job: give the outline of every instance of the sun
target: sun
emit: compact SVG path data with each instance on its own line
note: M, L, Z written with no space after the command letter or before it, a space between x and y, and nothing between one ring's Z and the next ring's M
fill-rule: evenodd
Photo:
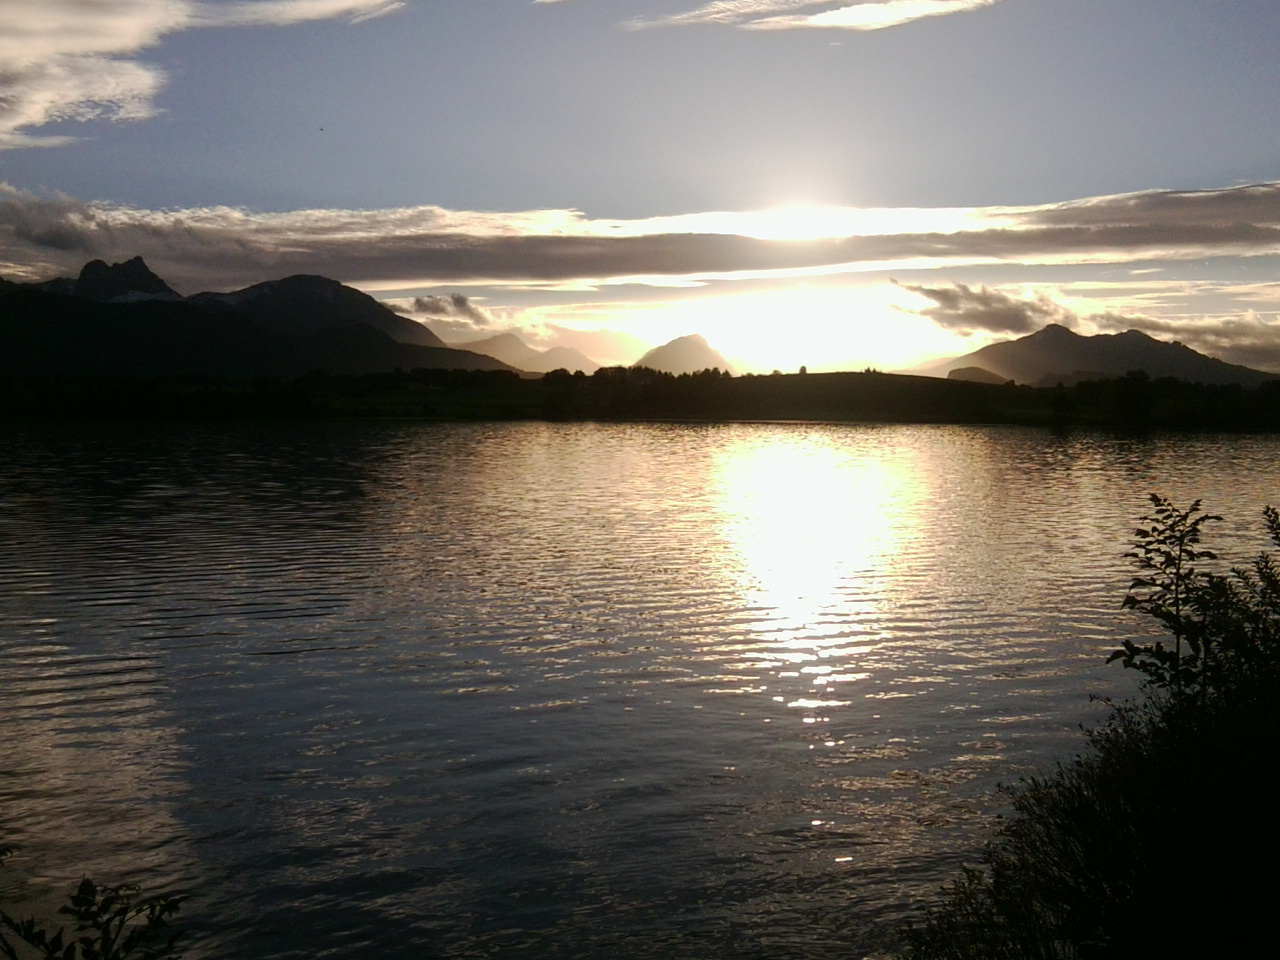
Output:
M749 234L761 239L795 241L815 240L850 235L855 232L848 208L795 205L760 211L751 216L752 224Z
M909 299L898 286L882 282L851 285L793 283L749 292L691 297L652 305L643 317L631 319L656 341L694 332L699 333L727 359L737 373L797 372L802 365L810 372L859 371L869 367L887 371L906 369L931 358L956 354L971 349L927 319L898 307Z

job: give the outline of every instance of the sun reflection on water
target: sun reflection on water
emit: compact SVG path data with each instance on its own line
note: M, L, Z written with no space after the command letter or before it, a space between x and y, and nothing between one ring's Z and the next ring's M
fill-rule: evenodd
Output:
M877 443L875 433L853 435L828 427L801 433L792 428L787 432L753 437L751 442L724 449L716 469L721 535L730 545L744 602L758 613L754 628L776 644L772 652L779 661L800 665L836 651L852 654L874 629L873 616L882 607L884 572L909 531L923 488L910 460L899 450ZM802 668L816 674L814 686L860 678L843 670Z

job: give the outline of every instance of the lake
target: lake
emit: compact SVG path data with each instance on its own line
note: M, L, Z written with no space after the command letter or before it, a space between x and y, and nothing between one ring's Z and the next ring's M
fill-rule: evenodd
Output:
M1120 436L999 428L784 424L448 424L370 421L304 424L96 423L0 425L0 845L15 849L0 878L9 909L50 915L60 893L81 876L194 894L183 910L188 958L706 958L871 956L893 948L897 928L977 851L1002 803L993 790L1081 749L1080 727L1104 715L1090 697L1133 694L1138 678L1103 660L1120 639L1152 628L1119 608L1132 572L1122 557L1151 490L1225 514L1208 538L1237 562L1264 548L1261 507L1280 502L1280 438L1265 436Z

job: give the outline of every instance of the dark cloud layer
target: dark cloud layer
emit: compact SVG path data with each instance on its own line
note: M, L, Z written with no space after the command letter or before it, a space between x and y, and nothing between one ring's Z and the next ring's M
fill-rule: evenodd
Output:
M1081 262L1280 253L1280 183L1225 190L1121 196L1044 207L990 211L988 228L961 231L861 235L810 241L769 240L719 233L643 233L611 236L581 217L541 233L528 214L512 214L506 227L495 214L473 229L464 216L427 208L380 211L303 211L286 214L252 214L228 208L152 211L83 202L63 196L39 197L9 188L0 191L0 272L28 280L73 272L88 258L118 261L139 254L180 290L229 289L293 273L318 273L355 284L549 282L653 276L687 276L839 268L843 265L890 263Z

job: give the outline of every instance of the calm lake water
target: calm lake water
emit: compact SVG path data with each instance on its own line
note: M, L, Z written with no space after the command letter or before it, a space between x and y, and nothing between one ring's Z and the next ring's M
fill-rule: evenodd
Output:
M0 428L0 844L16 850L0 877L3 902L41 913L80 875L194 894L184 909L189 958L857 958L893 948L896 928L977 850L999 804L992 789L1080 749L1079 726L1102 715L1089 694L1128 695L1136 679L1102 660L1120 638L1149 630L1119 608L1131 573L1121 556L1152 489L1227 515L1211 538L1237 561L1263 548L1261 507L1280 502L1280 438L1064 435L1008 428L781 425L366 424L46 424Z

